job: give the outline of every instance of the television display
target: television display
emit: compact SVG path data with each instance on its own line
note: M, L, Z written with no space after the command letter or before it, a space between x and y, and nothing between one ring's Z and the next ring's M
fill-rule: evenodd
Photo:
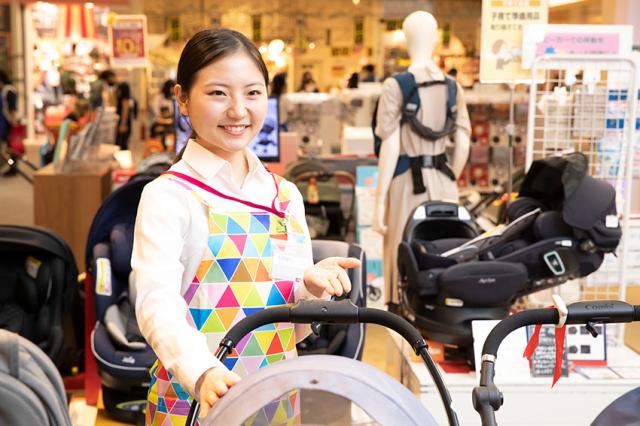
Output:
M252 141L249 146L262 162L278 162L280 158L279 120L279 116L278 111L279 107L277 98L268 98L268 110L262 127L260 131Z

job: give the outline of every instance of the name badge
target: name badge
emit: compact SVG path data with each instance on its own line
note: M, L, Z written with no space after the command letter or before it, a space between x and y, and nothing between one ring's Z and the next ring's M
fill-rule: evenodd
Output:
M287 240L283 240L272 238L271 240L273 257L272 276L273 280L281 280L298 282L302 280L305 269L311 266L310 251L305 236L301 235L289 234Z

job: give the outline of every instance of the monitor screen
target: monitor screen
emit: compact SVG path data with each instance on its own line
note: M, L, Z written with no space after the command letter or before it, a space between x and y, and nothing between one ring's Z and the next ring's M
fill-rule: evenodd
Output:
M252 141L249 146L262 162L278 162L280 158L279 120L278 109L278 98L268 98L268 108L264 123L260 131Z

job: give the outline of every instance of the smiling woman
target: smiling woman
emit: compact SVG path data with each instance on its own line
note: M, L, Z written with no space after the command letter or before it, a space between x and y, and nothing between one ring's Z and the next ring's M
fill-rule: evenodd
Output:
M309 326L285 324L249 335L222 364L212 353L230 327L246 316L268 307L285 305L304 299L324 298L350 291L351 285L345 269L361 266L357 259L331 257L314 264L302 197L295 185L268 172L248 146L261 129L268 109L266 67L256 47L242 34L229 30L206 30L197 34L186 44L179 61L175 93L180 113L189 117L193 131L180 159L159 178L146 185L139 204L135 227L132 260L132 280L137 290L136 313L141 332L159 358L153 367L146 414L147 425L162 425L168 416L173 425L183 424L190 409L196 410L195 398L199 401L202 417L242 377L272 363L297 356L295 344L309 333ZM282 396L281 407L293 421L299 414L299 399L295 393Z

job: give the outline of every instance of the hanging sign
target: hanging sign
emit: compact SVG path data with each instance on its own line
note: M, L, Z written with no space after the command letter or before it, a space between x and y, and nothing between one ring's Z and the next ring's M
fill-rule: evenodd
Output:
M480 82L526 82L531 80L531 72L521 67L523 31L526 24L546 24L548 17L548 0L483 0L482 7L480 72Z
M554 25L535 24L524 27L522 62L523 68L530 68L535 58L544 54L608 54L613 55L628 54L632 51L633 37L633 27L629 25Z
M114 15L110 21L109 30L109 43L111 47L111 63L112 67L147 67L147 47L146 36L147 32L146 21L146 16L142 15Z

